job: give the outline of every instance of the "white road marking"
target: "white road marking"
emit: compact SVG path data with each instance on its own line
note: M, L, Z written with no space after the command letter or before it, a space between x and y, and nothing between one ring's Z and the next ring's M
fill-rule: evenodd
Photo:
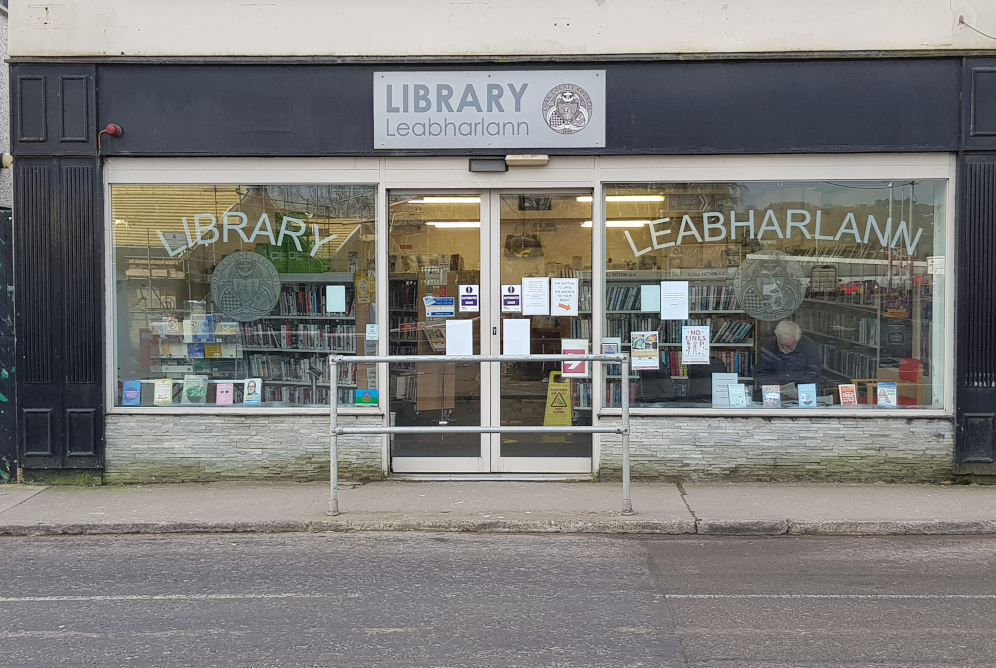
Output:
M664 597L670 599L781 599L874 600L959 600L963 599L996 600L996 594L669 594Z
M259 594L172 594L150 595L105 595L83 596L47 596L25 597L0 597L0 603L45 602L88 602L141 601L191 601L291 599L323 598L331 596L342 596L342 594L317 594L295 593Z

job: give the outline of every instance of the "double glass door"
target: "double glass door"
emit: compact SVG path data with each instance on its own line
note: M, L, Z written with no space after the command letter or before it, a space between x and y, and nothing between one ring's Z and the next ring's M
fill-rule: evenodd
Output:
M503 345L536 354L557 354L567 347L591 350L592 197L590 192L485 192L392 192L389 196L389 310L390 354L428 356L445 354L448 349L487 355L504 353ZM493 426L592 425L592 378L563 378L559 363L501 363L391 364L389 389L391 417L397 426L472 425ZM458 472L591 473L592 435L498 434L404 434L391 437L391 465L394 472L454 473Z

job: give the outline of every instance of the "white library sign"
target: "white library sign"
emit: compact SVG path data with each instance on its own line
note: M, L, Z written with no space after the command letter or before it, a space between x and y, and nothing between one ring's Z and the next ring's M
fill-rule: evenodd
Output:
M597 148L605 146L605 70L536 70L532 71L414 71L374 73L374 149L504 148Z

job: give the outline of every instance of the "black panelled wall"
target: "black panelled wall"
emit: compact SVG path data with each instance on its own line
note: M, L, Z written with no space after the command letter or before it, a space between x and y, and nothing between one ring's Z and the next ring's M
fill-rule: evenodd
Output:
M46 66L24 71L12 67L13 92L12 137L16 159L14 169L15 324L17 344L17 422L20 465L25 468L93 469L103 466L103 369L101 351L104 312L102 294L103 236L100 163L96 153L95 68Z

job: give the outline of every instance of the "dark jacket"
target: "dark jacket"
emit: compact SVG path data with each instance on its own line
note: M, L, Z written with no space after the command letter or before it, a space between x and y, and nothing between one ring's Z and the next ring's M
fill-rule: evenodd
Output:
M767 341L761 350L760 358L754 367L754 380L757 385L771 384L782 385L793 382L800 383L814 383L821 379L822 365L817 345L804 335L799 341L793 351L787 354L781 352L775 336Z

